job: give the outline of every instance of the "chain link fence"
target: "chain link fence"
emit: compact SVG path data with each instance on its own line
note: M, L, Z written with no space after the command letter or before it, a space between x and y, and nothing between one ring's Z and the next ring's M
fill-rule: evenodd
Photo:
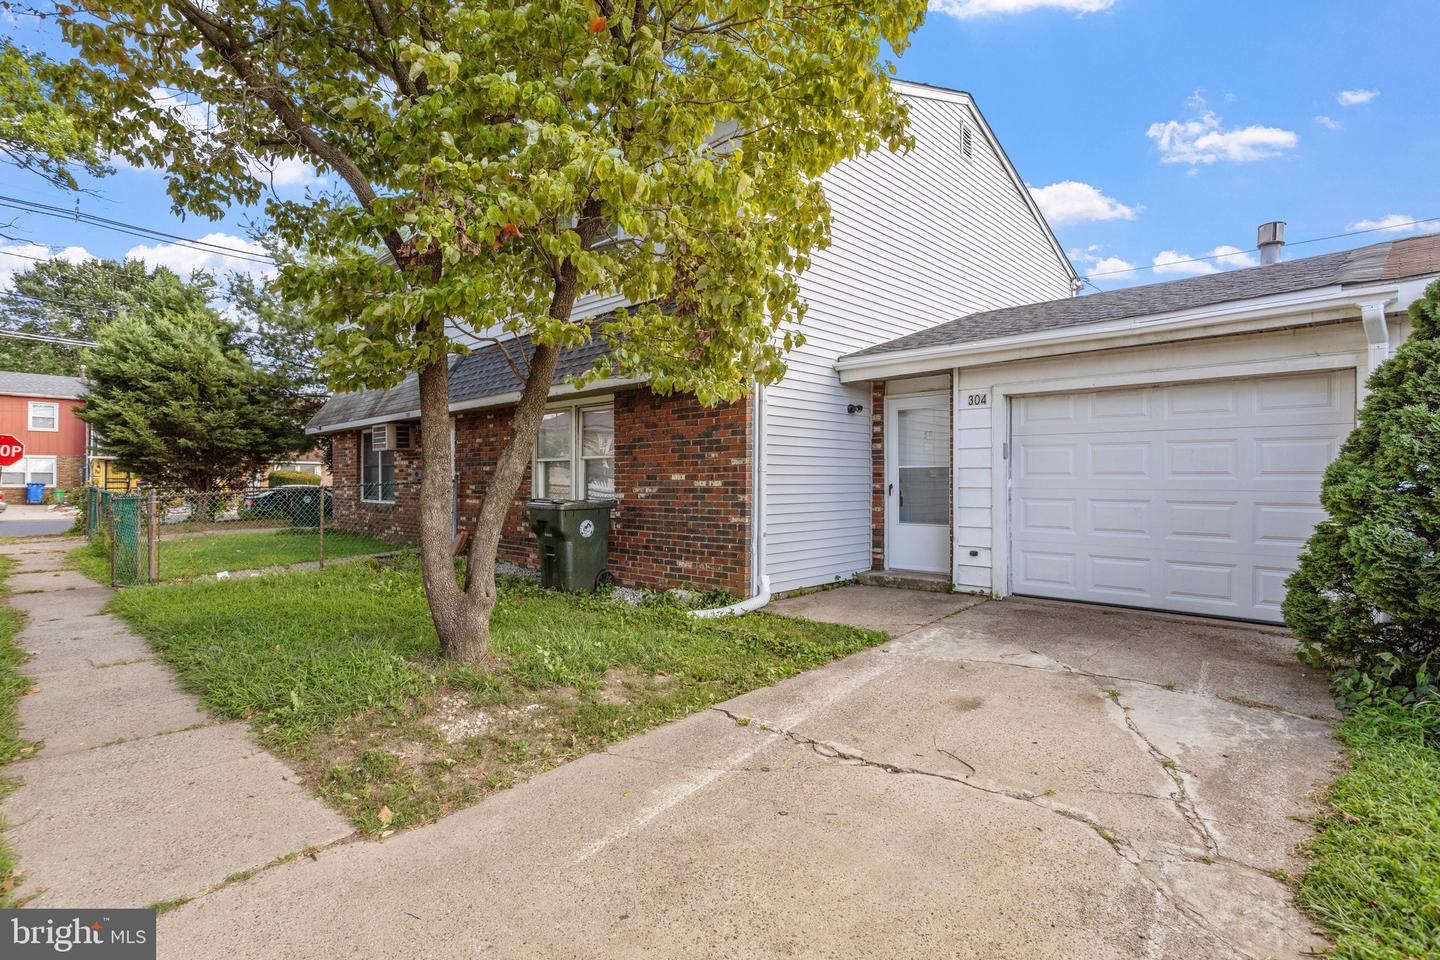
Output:
M107 559L112 587L211 576L224 577L264 570L301 566L323 567L327 561L392 552L397 546L371 534L364 523L336 521L336 503L353 504L370 497L358 486L287 485L266 489L209 492L148 490L129 492L88 487L85 508L86 532L93 547Z

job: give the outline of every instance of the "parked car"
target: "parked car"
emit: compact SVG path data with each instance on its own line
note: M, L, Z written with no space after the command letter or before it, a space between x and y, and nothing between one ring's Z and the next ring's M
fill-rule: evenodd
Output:
M0 491L0 513L2 513L6 510L7 504L4 495L3 491Z
M257 519L284 520L295 526L319 526L318 504L323 495L324 511L327 518L333 515L333 498L330 490L319 486L298 484L279 486L247 498L240 511L241 519Z

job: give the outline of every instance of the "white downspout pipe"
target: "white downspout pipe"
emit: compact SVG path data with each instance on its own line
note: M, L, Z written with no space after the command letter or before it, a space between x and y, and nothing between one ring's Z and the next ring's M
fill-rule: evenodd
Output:
M752 427L754 441L752 463L752 596L745 600L725 607L702 609L689 611L694 618L703 619L745 614L763 608L771 601L770 580L766 572L765 501L765 404L764 387L756 383Z

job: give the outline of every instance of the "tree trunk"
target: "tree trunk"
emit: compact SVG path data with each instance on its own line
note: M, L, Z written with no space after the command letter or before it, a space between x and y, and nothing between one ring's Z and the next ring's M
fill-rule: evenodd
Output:
M463 590L455 577L450 528L450 494L454 470L449 431L447 359L435 360L420 372L422 461L421 502L421 565L430 609L445 656L481 667L489 666L490 617L496 601L495 566L505 519L530 462L559 360L559 347L537 345L530 358L527 380L511 420L511 436L502 451L481 500L467 558L466 584ZM560 269L550 309L551 317L568 322L578 292L576 271L567 263Z
M427 601L444 655L454 656L457 648L465 645L459 639L465 631L465 598L457 581L451 549L450 498L454 468L451 444L448 387L449 376L448 355L443 355L423 368L419 375L421 411L420 559Z

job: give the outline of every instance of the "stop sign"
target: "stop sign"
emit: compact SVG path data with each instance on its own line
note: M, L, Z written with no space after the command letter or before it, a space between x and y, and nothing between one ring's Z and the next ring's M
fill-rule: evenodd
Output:
M24 457L24 444L14 436L0 434L0 466L9 466L14 464Z

